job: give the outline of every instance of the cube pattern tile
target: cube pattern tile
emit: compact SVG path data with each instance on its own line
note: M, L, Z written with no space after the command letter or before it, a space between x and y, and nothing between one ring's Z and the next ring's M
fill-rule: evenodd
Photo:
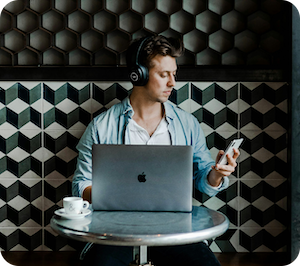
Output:
M71 194L72 175L76 166L77 153L76 146L87 125L94 117L122 100L130 93L132 86L129 82L104 82L0 82L0 250L81 250L82 243L64 238L56 234L50 227L50 220L55 210L61 207L63 197ZM216 252L282 252L286 250L289 239L287 202L289 197L287 145L288 111L288 98L290 86L285 82L267 83L254 82L250 83L232 82L177 82L169 101L195 116L200 123L206 137L209 149L214 159L219 149L224 149L233 138L244 137L238 166L235 172L229 177L230 181L228 189L211 198L197 191L194 192L195 204L214 209L226 214L230 221L230 228L225 234L209 241L210 248ZM24 110L35 110L34 115L21 115ZM213 5L217 12L223 12L221 7ZM16 114L16 119L11 119L10 112Z
M35 1L20 0L10 2L3 10L0 21L0 66L81 66L124 65L123 54L131 40L139 36L161 34L167 36L173 36L182 37L187 50L180 64L185 65L254 65L281 66L285 57L287 40L281 26L287 22L284 7L284 1L280 0L264 1L260 4L256 1L242 1L214 0L198 1L184 0L168 1L164 0L150 1L139 1L135 0L127 1L86 1L82 0L66 1Z

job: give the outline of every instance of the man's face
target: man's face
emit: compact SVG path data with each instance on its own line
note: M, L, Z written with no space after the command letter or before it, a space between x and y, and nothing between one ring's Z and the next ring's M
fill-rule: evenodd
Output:
M145 90L145 95L149 100L162 103L168 100L172 90L176 83L175 81L175 77L177 69L176 59L170 56L156 55L151 61L151 66L149 69L149 81L145 86L146 92Z

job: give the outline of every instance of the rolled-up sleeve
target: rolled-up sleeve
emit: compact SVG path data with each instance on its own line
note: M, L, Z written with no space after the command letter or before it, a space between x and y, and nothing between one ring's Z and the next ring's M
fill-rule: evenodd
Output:
M224 176L222 181L219 186L215 187L211 186L208 182L207 178L202 178L200 182L201 184L201 188L204 193L210 196L214 196L221 191L227 188L228 188L229 184L229 178L226 176Z

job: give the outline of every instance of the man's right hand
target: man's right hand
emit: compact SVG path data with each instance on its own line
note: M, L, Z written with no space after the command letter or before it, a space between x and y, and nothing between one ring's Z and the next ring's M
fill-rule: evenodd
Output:
M92 203L91 200L91 194L92 186L88 186L88 188L87 186L83 192L83 196L82 194L83 199L89 201L87 202Z

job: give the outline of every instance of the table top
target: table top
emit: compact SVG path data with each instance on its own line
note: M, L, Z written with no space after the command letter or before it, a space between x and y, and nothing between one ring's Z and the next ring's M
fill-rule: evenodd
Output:
M224 214L204 207L199 207L193 206L192 213L156 212L134 212L112 211L94 211L89 215L80 219L65 219L55 215L51 218L51 226L57 233L76 240L108 245L131 246L153 246L176 245L194 243L213 238L221 235L226 232L229 226L229 220Z

